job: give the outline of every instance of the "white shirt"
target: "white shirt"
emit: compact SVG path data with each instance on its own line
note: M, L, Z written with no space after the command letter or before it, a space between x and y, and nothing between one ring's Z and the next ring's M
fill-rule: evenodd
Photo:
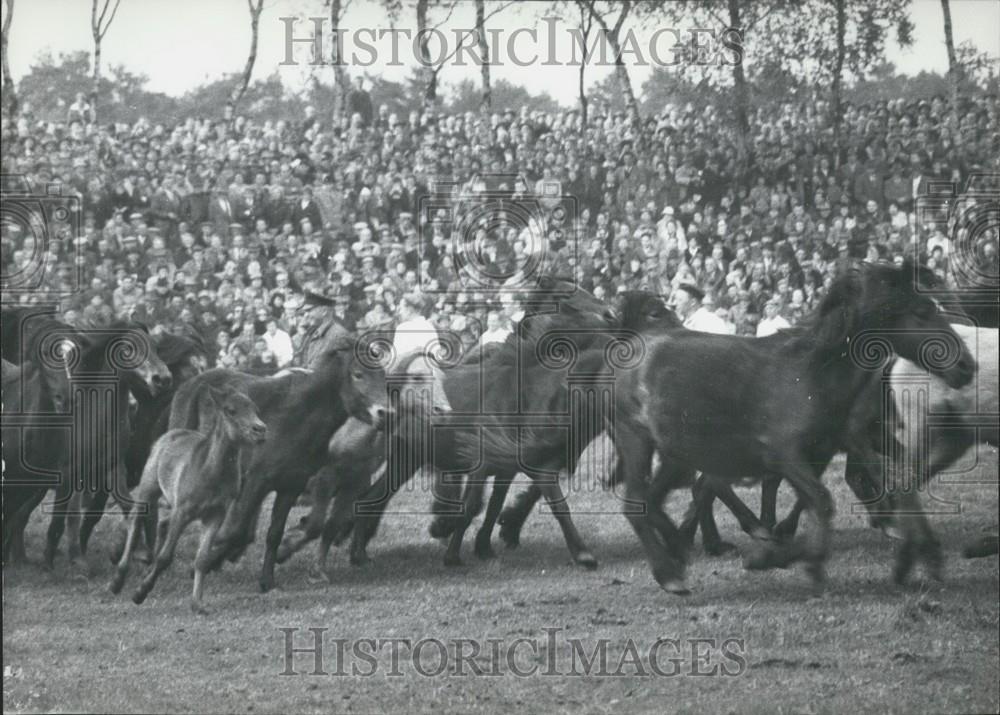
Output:
M294 355L294 348L289 334L281 329L277 329L273 336L269 333L265 333L263 338L269 350L274 354L276 363L280 369L291 363Z
M395 358L394 363L386 368L387 374L395 370L403 359L418 353L423 354L425 359L413 361L408 371L409 374L419 374L424 370L429 370L434 379L433 401L435 407L444 411L450 411L451 408L444 390L441 371L437 364L426 357L444 349L439 342L439 334L431 322L419 314L398 324L394 336L393 343Z
M508 328L498 328L494 330L488 330L482 334L480 341L480 345L485 345L491 343L501 343L505 341L508 335L510 335L512 331Z
M756 334L757 337L765 337L774 334L780 330L791 327L789 322L780 315L776 315L772 318L763 318L758 324Z
M721 334L732 334L730 327L724 320L714 313L708 310L703 307L699 307L696 311L685 320L683 324L686 329L710 333Z
M387 372L394 370L402 360L416 353L425 354L425 362L429 368L433 365L430 361L426 360L426 356L433 353L438 346L439 336L435 326L428 320L419 314L398 324L394 334L393 345L395 352L395 359L393 364L387 368Z

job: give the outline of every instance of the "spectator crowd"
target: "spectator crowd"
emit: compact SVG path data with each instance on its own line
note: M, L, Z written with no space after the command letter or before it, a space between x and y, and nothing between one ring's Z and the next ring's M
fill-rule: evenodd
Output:
M670 106L634 127L625 114L592 109L585 122L577 110L554 115L510 107L488 115L427 110L403 116L376 107L360 83L350 95L345 119L322 117L310 108L304 116L273 122L240 115L231 121L193 117L173 127L142 119L130 125L93 123L83 95L71 104L65 122L36 121L29 107L3 126L4 202L17 191L70 211L47 210L43 239L29 221L3 217L2 256L4 277L37 273L38 286L20 299L37 301L60 295L65 320L80 327L98 327L124 317L204 341L216 364L266 372L294 362L299 344L317 315L309 306L322 296L350 329L389 329L400 317L400 305L417 306L436 328L458 332L466 346L502 338L517 314L517 302L494 300L496 286L542 273L571 277L582 287L609 301L623 290L649 289L686 311L708 311L725 332L759 336L793 324L814 307L835 274L858 260L921 260L944 281L954 283L959 262L996 275L997 232L973 227L976 199L933 201L921 199L977 173L1000 172L1000 99L986 95L968 97L955 109L943 97L844 107L837 138L824 101L760 109L744 141L716 106Z

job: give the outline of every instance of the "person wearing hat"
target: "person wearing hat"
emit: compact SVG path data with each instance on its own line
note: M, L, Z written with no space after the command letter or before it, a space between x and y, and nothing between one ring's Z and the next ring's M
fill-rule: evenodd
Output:
M719 334L731 334L729 327L719 316L701 305L706 295L703 291L692 283L681 283L675 290L672 297L674 309L683 322L684 327L690 330Z

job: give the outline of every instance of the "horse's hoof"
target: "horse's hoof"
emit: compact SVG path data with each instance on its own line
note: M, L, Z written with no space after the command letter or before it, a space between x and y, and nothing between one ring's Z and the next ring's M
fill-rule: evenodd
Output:
M349 558L350 563L352 566L361 567L367 565L371 561L367 554L363 553L358 554L352 553Z
M145 600L148 594L144 591L140 589L135 592L132 597L133 603L137 605L141 605Z
M716 541L718 542L707 543L704 545L705 553L710 556L721 556L737 550L737 548L733 543L722 541Z
M295 552L292 548L282 544L279 548L276 554L276 564L283 564L288 561Z
M575 556L574 561L576 564L588 570L595 570L598 566L598 561L589 551L582 551Z
M980 558L995 555L1000 551L1000 538L994 535L992 536L984 536L969 544L963 549L963 557L967 559Z
M781 541L787 541L794 537L797 530L797 523L792 523L783 521L776 526L772 531L773 537Z
M445 567L459 567L464 566L460 556L450 554L446 554L443 561Z
M439 516L433 519L429 527L429 533L432 538L440 540L448 538L454 530L454 525L443 517Z
M752 571L761 570L768 570L774 567L774 560L771 550L757 547L745 554L743 561L743 569Z
M258 583L260 592L262 593L266 593L272 589L273 589L274 585L273 579L267 578L261 578Z
M191 609L194 614L201 616L205 616L209 615L209 610L200 602L192 600L191 605Z
M477 543L475 547L475 552L477 557L482 560L487 560L495 558L496 555L491 545L488 543L481 545Z
M806 571L815 590L822 591L825 583L825 564L821 561L811 561L806 566Z
M691 591L683 580L671 579L659 584L662 590L673 595L684 596L690 595Z
M109 591L113 594L119 594L124 584L125 579L124 575L116 575L112 580L109 586Z
M518 525L505 521L502 514L499 521L500 525L499 535L501 539L505 544L506 548L513 549L519 546L520 529Z

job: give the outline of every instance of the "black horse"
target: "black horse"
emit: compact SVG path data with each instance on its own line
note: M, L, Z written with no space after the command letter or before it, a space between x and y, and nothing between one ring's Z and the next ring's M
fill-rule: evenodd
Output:
M384 370L377 356L353 338L344 337L327 345L312 370L298 370L271 377L258 377L218 367L188 380L177 392L170 413L170 428L198 429L197 395L206 387L241 390L251 397L268 427L267 442L245 451L242 460L243 486L223 525L217 533L207 562L209 569L217 568L225 558L237 559L253 537L253 525L263 500L271 491L276 494L266 538L265 556L260 577L260 588L265 591L273 586L276 557L289 511L312 477L326 462L328 441L350 416L377 425L384 423L387 412Z
M371 476L385 460L387 449L384 435L350 423L331 440L331 462L329 471L336 478L336 500L330 516L325 515L326 501L316 500L313 511L304 522L303 532L285 541L280 558L286 559L310 540L322 535L319 568L324 569L326 554L331 544L340 542L352 533L351 562L357 565L367 562L366 549L391 498L420 465L414 464L408 469L383 470L374 484L370 485ZM522 302L525 313L516 332L508 340L509 346L536 339L558 326L575 331L570 340L590 340L617 326L620 321L613 308L588 293L559 278L542 277ZM462 356L452 352L452 359L443 371L444 391L455 412L475 420L497 409L510 411L518 401L518 392L497 376L502 368L498 355L510 348L489 344ZM419 372L424 360L414 360L407 361ZM561 501L561 491L556 483L553 487L554 498ZM400 369L394 379L407 381ZM530 361L537 363L537 357L529 357ZM460 486L461 478L452 482Z
M124 457L130 431L129 394L155 394L169 388L172 379L169 371L157 354L143 325L121 321L103 329L80 330L54 319L54 310L4 310L4 348L16 361L34 363L50 380L61 368L68 391L58 411L59 401L41 402L43 409L62 413L69 422L49 431L52 435L34 443L33 453L20 456L35 461L17 465L16 484L5 476L4 501L5 537L13 541L12 549L22 550L24 528L30 515L51 488L56 490L55 510L49 524L44 563L51 566L68 517L72 526L69 553L72 561L81 553L79 519L85 492L110 492L124 507L128 491L124 480ZM50 474L31 469L30 464L57 460L59 476L54 481Z
M883 384L894 367L891 361L880 371L872 371L851 412L842 451L846 454L845 481L858 500L868 508L870 525L892 534L897 533L891 519L892 506L885 492L886 475L883 470L891 457L902 453L902 447L894 435L899 421L895 413L895 401L885 399ZM736 548L720 538L712 510L714 499L719 498L733 513L744 533L755 534L771 531L776 538L787 539L795 534L805 504L797 500L791 512L779 523L776 514L777 493L782 480L772 477L762 479L761 510L759 518L739 499L725 480L714 480L708 475L700 475L694 489L694 500L680 528L690 543L700 526L706 553L721 554ZM941 310L950 320L966 322L985 328L997 328L1000 302L987 294L949 290L931 272L921 269L918 273L922 290L936 300ZM947 437L955 434L956 430L948 430Z
M493 529L498 520L501 526L500 535L508 548L516 548L520 542L520 533L524 523L543 495L538 484L531 484L517 495L512 505L503 508L510 482L495 481L486 515L476 537L476 554L486 558L493 553L489 547ZM684 329L681 320L666 304L662 296L648 291L635 290L619 293L614 302L614 307L619 317L618 327L635 338L667 330ZM613 468L606 486L614 485L617 470ZM580 455L576 454L572 456L571 471ZM565 384L560 384L560 398L564 397ZM561 403L553 406L557 409L564 407ZM444 529L438 528L439 533L447 533ZM613 336L608 334L603 336L605 340ZM585 349L594 345L584 345ZM596 355L589 359L599 359Z
M648 341L648 358L640 370L624 374L617 391L619 401L613 435L619 453L629 521L642 542L657 582L668 592L687 593L683 578L686 550L684 539L661 506L670 491L690 482L698 470L727 481L773 476L788 480L819 524L804 540L780 544L768 541L764 553L750 562L757 567L779 566L805 559L814 582L822 582L834 502L819 479L832 457L843 446L851 412L871 373L892 352L924 365L927 345L945 346L945 360L926 366L950 385L961 386L972 380L976 363L934 302L914 289L914 267L876 264L837 277L817 311L798 327L760 340L675 330ZM906 540L897 557L896 579L903 582L918 556L936 573L940 563L940 551L914 492L899 499ZM647 479L654 450L662 463L651 481Z

